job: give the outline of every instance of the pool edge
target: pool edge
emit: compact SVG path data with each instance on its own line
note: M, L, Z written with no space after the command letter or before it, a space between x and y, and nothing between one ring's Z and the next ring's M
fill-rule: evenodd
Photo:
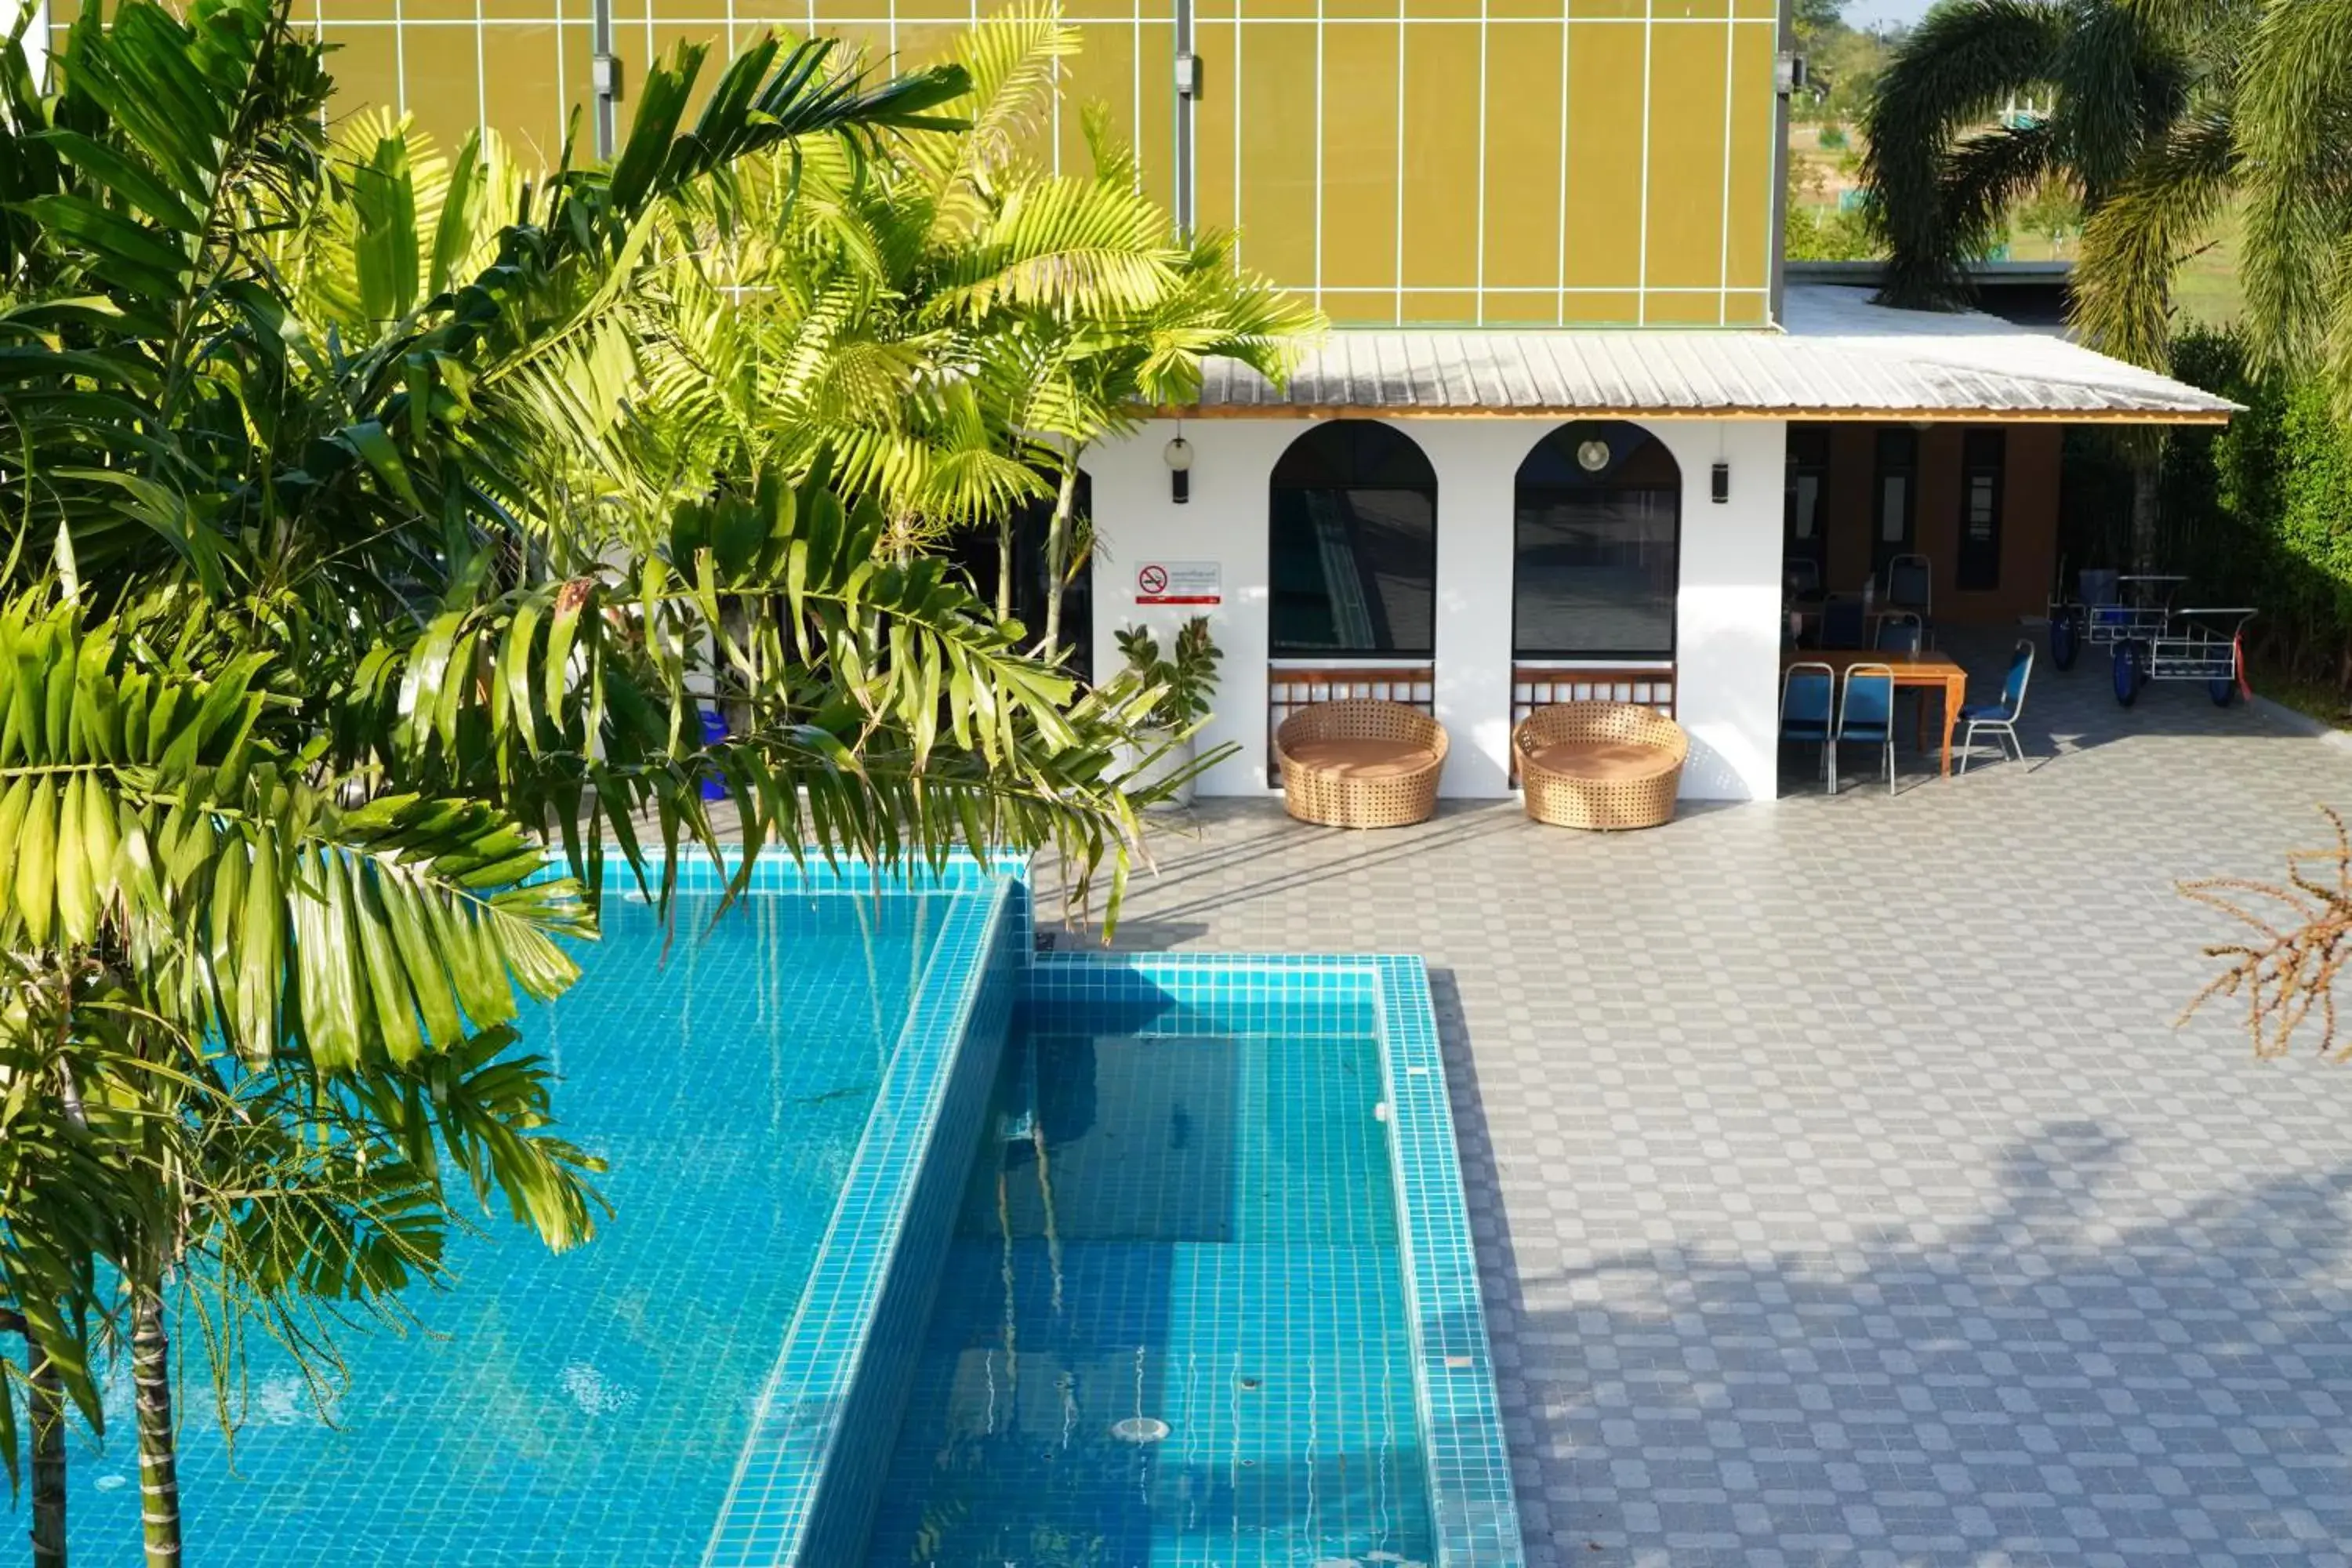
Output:
M1096 974L1185 981L1213 997L1224 1027L1279 1026L1279 1000L1343 977L1370 985L1376 1012L1402 1258L1409 1300L1415 1388L1438 1568L1524 1568L1525 1556L1434 1009L1425 963L1418 955L1055 952L1036 954L1029 967L1028 1002Z
M803 1290L780 1347L700 1561L709 1568L837 1563L854 1555L872 1516L877 1466L845 1465L844 1445L887 1443L899 1425L913 1352L928 1317L971 1143L977 1138L1019 989L1031 919L1021 863L963 857L932 885L992 894L959 906L934 949ZM705 858L681 858L681 889L709 891L724 886L722 869ZM755 867L754 891L793 890L814 882L785 856L772 876ZM836 889L872 885L854 869L820 879ZM947 964L948 984L932 985Z

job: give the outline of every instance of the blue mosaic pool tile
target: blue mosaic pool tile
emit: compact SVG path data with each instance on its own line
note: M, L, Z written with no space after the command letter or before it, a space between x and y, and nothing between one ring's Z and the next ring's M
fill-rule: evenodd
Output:
M1025 890L993 872L994 896L961 902L939 942L853 1163L845 1191L782 1349L703 1560L711 1568L838 1563L855 1557L870 1521L880 1460L898 1424L914 1353L930 1309L950 1226L1010 1022L1025 952L1010 940Z
M1398 1208L1405 1228L1404 1258L1416 1345L1414 1364L1442 1564L1517 1568L1524 1557L1434 1012L1423 960L1413 956L1383 956L1370 961L1378 984Z
M1448 1568L1520 1568L1524 1558L1427 976L1419 959L1328 955L1176 955L1049 953L1035 959L1022 1002L1022 1030L1153 1037L1178 1042L1191 1035L1278 1038L1284 1047L1377 1038L1406 1298L1403 1323L1435 1562ZM1166 1324L1164 1338L1185 1344L1268 1313L1249 1304L1261 1290L1230 1237L1192 1264L1165 1256L1152 1268L1198 1268L1221 1253L1241 1271L1148 1280L1138 1301L1192 1301L1202 1313L1183 1333ZM1153 1534L1146 1490L1116 1502L1111 1514L1067 1522L1098 1535L1121 1563L1223 1565L1234 1548ZM919 1482L902 1475L877 1542L877 1562L896 1562L921 1522L921 1500L897 1494ZM1001 1267L1033 1288L1044 1270L959 1241L956 1267L974 1272L954 1293L986 1289L988 1271ZM1337 1281L1270 1276L1275 1289L1307 1290L1320 1312L1345 1314L1350 1296ZM1138 1231L1138 1213L1118 1219L1119 1233L1152 1234L1181 1224L1180 1203ZM1228 1484L1263 1486L1271 1479L1245 1473L1257 1459L1229 1452ZM1070 1241L1056 1267L1080 1271L1102 1244ZM1099 1288L1108 1310L1136 1291L1114 1279ZM946 1392L933 1386L918 1394L919 1408L934 1409ZM1217 1484L1180 1466L1181 1489ZM925 1364L939 1368L957 1346L935 1344ZM1055 1320L1052 1331L1077 1331L1084 1319ZM1159 1177L1139 1171L1124 1176L1150 1189ZM1304 1256L1289 1267L1314 1274L1318 1266ZM1164 1389L1169 1369L1153 1368Z

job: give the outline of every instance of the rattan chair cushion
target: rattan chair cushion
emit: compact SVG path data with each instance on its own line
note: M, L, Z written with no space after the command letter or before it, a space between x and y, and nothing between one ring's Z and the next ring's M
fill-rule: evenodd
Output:
M1291 763L1341 778L1366 780L1411 776L1431 766L1436 756L1430 749L1403 741L1370 739L1320 739L1297 742L1286 747L1286 754Z
M1572 741L1558 742L1524 753L1537 767L1550 773L1601 782L1647 779L1680 766L1682 759L1654 746L1634 743Z

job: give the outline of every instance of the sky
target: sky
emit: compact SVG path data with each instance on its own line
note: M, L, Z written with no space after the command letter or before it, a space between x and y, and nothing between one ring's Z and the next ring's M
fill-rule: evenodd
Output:
M1917 22L1931 4L1931 0L1852 0L1844 8L1843 16L1848 26L1866 31L1878 26L1898 24L1907 26Z

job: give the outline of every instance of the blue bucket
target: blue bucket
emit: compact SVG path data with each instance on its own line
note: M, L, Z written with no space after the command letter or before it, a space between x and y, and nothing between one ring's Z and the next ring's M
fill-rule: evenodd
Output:
M702 742L706 745L714 745L728 739L730 731L723 714L715 710L702 710L698 713ZM730 798L730 793L725 781L715 769L706 769L700 786L701 797L707 801L723 801Z

